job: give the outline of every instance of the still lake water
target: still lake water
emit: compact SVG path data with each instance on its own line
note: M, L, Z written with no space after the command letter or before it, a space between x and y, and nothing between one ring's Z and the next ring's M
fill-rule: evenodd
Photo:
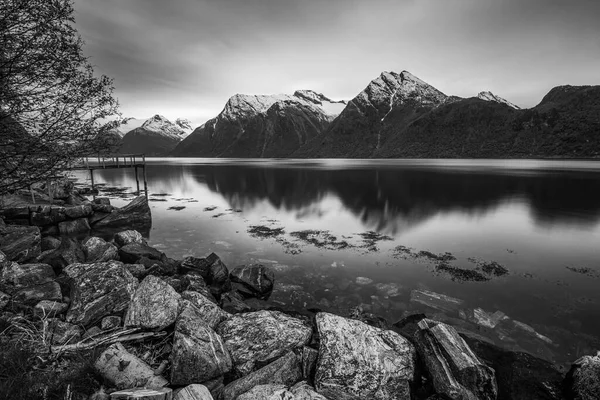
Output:
M600 162L587 161L459 160L314 160L149 159L147 171L153 222L148 242L173 258L216 252L230 268L253 262L272 266L276 272L276 286L281 289L270 300L296 306L344 312L358 305L393 322L408 314L422 311L488 338L508 348L524 350L561 364L600 347ZM102 182L114 205L125 205L136 186L132 169L95 171L96 182ZM416 289L444 294L465 301L458 309L430 308L410 296ZM473 318L475 308L490 313L500 311L517 324L503 322L494 328ZM254 226L284 230L268 238L248 232ZM129 188L125 193L112 193L108 187ZM431 255L451 254L441 262ZM501 269L485 270L494 261Z

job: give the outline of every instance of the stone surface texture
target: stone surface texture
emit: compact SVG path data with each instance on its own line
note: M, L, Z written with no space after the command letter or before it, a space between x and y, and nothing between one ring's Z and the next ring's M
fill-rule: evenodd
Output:
M127 230L116 233L114 236L114 241L117 246L120 247L133 243L146 244L146 242L141 233L135 230Z
M392 331L386 331L372 327L361 322L326 313L317 313L316 320L320 338L319 356L315 379L316 391L329 399L372 399L381 400L410 398L410 382L414 380L416 354L413 346L403 337Z
M94 228L97 229L121 227L148 227L152 224L151 211L146 196L138 196L123 208L113 210L113 212L109 214L104 218L98 221L94 224Z
M238 373L246 375L256 369L256 364L269 362L281 356L290 350L300 348L309 342L312 335L312 330L297 319L277 311L262 311L234 315L217 326L217 331L222 337L230 353Z
M181 296L168 284L161 279L152 275L148 275L140 284L137 288L130 302L125 318L124 325L127 326L161 330L173 324L177 317L181 300Z
M567 379L570 384L570 394L574 400L585 400L600 399L600 352L595 356L585 356L580 358L574 362Z
M200 293L192 291L186 291L181 294L182 299L189 301L199 310L205 322L213 329L215 329L219 323L229 318L232 315L224 311L217 305Z
M251 264L249 265L240 266L231 271L230 278L232 282L237 283L236 289L246 297L255 297L261 299L267 299L273 290L274 283L275 279L273 271L266 267L260 264Z
M41 239L40 228L33 226L22 226L6 225L0 228L0 249L6 256L10 260L20 263L29 261L40 255L41 251Z
M119 259L118 250L115 245L107 242L103 239L98 237L90 237L82 242L82 246L85 256L85 262L104 262Z
M187 386L176 393L173 400L214 400L210 392L207 387L201 384L193 384Z

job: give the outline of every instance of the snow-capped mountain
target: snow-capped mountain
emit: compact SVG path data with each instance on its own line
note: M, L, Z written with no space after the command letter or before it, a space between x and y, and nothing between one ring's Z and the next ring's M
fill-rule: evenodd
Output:
M221 113L198 128L173 150L173 155L212 157L287 157L308 140L323 131L345 103L333 101L321 94L306 90L290 95L286 94L270 95L252 95L236 94L229 99Z
M519 107L505 99L501 97L496 95L489 91L482 91L476 96L480 99L487 101L493 101L498 103L505 104L515 109L520 109L520 107Z
M193 132L193 128L190 121L186 119L182 118L178 118L175 122L176 125L184 131L181 135L183 139Z
M150 155L165 155L175 147L185 136L186 130L177 122L173 123L163 116L157 114L147 120L140 126L130 131L123 137L120 153L144 153ZM178 120L181 121L188 122L184 120Z
M145 119L141 119L130 117L128 118L124 118L121 122L121 123L116 129L116 130L120 135L122 137L130 131L134 129L142 126L146 121Z

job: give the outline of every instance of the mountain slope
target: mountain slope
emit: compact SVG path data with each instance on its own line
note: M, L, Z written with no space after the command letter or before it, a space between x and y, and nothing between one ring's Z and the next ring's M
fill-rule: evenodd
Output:
M218 157L286 157L309 140L324 130L335 116L335 106L340 102L334 102L321 94L311 91L298 91L293 95L278 95L262 96L238 94L230 98L221 113L198 128L175 148L171 154L175 156Z
M145 121L141 126L130 131L123 137L121 146L119 152L123 154L136 153L143 153L156 156L166 154L170 151L182 140L182 135L186 133L179 125L170 121L164 117L156 114L155 116Z
M505 104L515 109L519 109L521 108L517 106L505 99L501 97L496 95L489 91L483 91L479 93L477 97L482 100L495 102Z
M374 153L372 157L451 158L519 158L552 157L600 157L600 86L562 86L552 89L535 108L524 110L517 110L503 103L472 98L441 106L406 126L398 126L394 135L383 147Z
M427 112L453 99L449 99L445 94L406 71L399 73L391 72L385 72L373 81L351 101L323 134L315 138L292 155L296 157L340 157L367 158L383 144L388 138L390 133L396 126L405 125Z

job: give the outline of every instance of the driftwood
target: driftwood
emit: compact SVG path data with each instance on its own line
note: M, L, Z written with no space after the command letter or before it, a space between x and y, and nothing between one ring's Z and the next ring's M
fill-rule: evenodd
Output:
M59 346L51 346L51 352L58 353L73 352L83 350L88 350L103 345L108 345L120 342L125 342L134 341L157 338L166 336L168 334L164 331L156 332L139 332L140 328L133 328L131 329L126 329L99 335L95 335L87 338L77 343Z
M166 388L154 389L138 388L130 389L114 392L110 396L111 400L135 400L133 399L142 400L172 400L172 389Z

